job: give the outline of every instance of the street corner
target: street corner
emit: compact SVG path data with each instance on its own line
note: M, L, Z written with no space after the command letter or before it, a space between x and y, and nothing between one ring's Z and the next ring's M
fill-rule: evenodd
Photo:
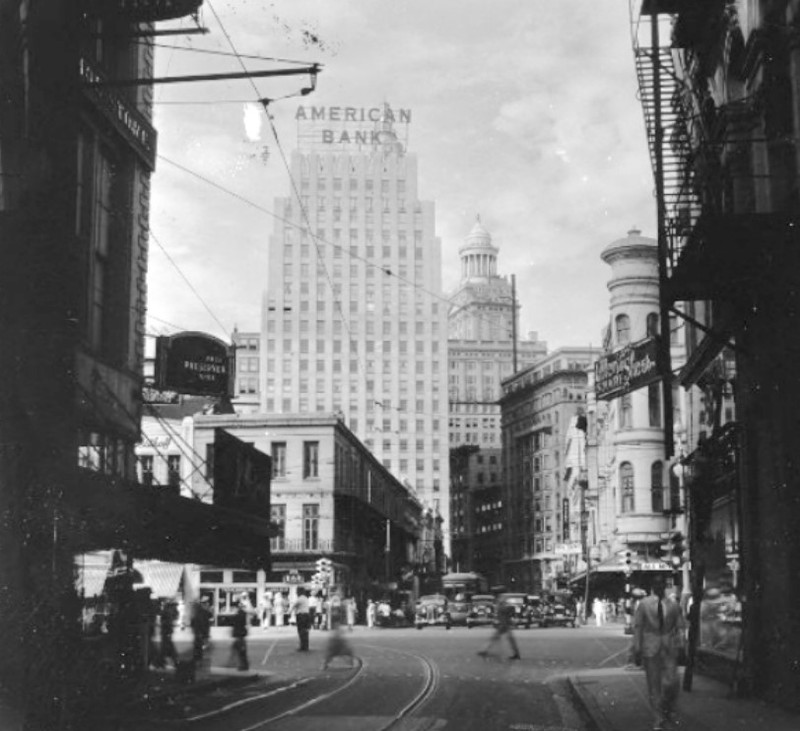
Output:
M643 689L637 689L637 685L644 682L644 676L640 668L633 666L619 667L581 671L565 675L565 681L573 701L576 705L592 731L614 731L618 729L637 728L640 721L646 723L647 716L646 697Z

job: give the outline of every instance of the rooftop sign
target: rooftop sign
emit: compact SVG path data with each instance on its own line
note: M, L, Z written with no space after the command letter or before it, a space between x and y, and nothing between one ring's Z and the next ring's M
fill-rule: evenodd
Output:
M402 138L407 138L407 128L411 121L411 109L392 109L387 103L381 107L315 106L299 106L296 112L295 119L298 125L298 142L301 149L320 151L336 151L352 149L377 148L389 146L395 150L402 151L407 147Z
M653 336L635 343L627 345L620 350L603 356L595 362L595 389L597 399L610 400L622 396L659 380L661 376L657 363L657 341Z

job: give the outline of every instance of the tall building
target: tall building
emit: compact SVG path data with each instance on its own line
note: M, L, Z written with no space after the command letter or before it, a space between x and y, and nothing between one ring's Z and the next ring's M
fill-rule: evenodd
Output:
M441 244L434 231L434 203L418 198L417 159L405 145L411 111L383 108L328 107L298 108L298 147L291 156L292 192L275 202L279 214L269 244L269 269L262 316L260 406L265 413L341 413L349 427L386 467L449 525L449 468L447 452L447 305L441 293Z
M501 488L501 436L500 411L501 381L511 375L516 367L523 370L545 356L548 347L530 332L527 340L515 340L516 330L515 320L519 307L514 300L513 286L507 277L498 274L497 260L499 249L493 244L491 236L478 217L460 249L461 280L449 298L451 303L448 315L448 381L451 479L450 498L452 562L453 568L463 571L473 570L487 575L493 583L502 561L503 518Z
M503 381L502 411L503 445L503 505L506 518L504 556L505 584L518 590L538 591L555 589L565 578L565 547L571 540L568 492L569 476L565 469L568 443L575 416L585 412L589 369L601 351L590 347L565 347L555 351L539 362Z

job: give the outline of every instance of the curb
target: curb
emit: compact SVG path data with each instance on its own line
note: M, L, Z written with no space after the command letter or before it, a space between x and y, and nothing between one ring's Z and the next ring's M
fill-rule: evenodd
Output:
M581 686L580 680L574 675L568 675L566 678L567 684L574 702L581 710L583 715L588 721L590 731L616 731L615 729L606 718L592 694L584 690Z

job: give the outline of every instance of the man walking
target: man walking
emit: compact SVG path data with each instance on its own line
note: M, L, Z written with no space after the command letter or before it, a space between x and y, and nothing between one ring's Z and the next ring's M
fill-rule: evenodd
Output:
M297 591L297 597L292 606L292 610L295 616L296 625L299 641L299 646L298 651L308 652L309 648L309 634L311 622L310 606L306 590L300 586Z
M238 658L238 670L246 672L249 668L249 663L247 651L247 642L249 615L249 603L244 599L240 599L236 613L233 618L232 635L234 639L232 645L232 654Z
M633 622L633 652L636 663L643 665L646 675L650 702L654 717L653 731L663 729L665 720L672 720L679 688L677 667L679 654L684 647L685 621L679 604L672 596L666 597L664 579L658 576L653 581L651 595L641 600L636 609Z
M501 596L497 603L497 619L494 632L488 643L484 649L478 652L481 657L487 657L495 644L501 641L503 636L506 637L513 653L508 659L515 660L520 659L520 653L512 629L512 618L515 611L514 607Z

